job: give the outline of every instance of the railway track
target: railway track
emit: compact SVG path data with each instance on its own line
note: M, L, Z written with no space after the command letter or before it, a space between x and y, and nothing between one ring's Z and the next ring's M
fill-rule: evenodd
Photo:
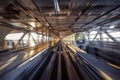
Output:
M60 42L57 43L53 49L52 48L48 51L47 52L46 56L42 58L42 60L37 62L33 67L22 74L21 74L20 78L17 78L17 80L119 80L120 78L119 76L120 72L120 71L117 70L113 68L101 61L86 53L75 52L71 50L74 50L72 49L60 41Z
M81 80L80 76L78 75L76 70L71 61L70 58L67 53L66 48L65 46L64 48L64 43L63 45L60 41L56 46L53 52L51 53L47 56L46 57L43 61L43 65L42 62L33 73L32 76L27 80Z
M107 64L107 63L99 59L98 59L95 57L91 55L86 53L78 52L74 53L74 50L72 53L70 49L68 49L69 51L69 56L71 56L71 58L74 64L75 65L79 75L82 76L82 80L119 80L120 78L119 73L120 75L120 71Z

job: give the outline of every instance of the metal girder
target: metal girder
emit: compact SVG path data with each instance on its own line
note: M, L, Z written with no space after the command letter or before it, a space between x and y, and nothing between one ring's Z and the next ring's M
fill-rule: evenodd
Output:
M98 31L92 41L94 41L96 37L97 37L100 32L101 31Z
M45 35L47 34L43 34L44 30L44 26L42 29L42 35L41 40L43 44L44 39L44 35Z
M37 39L38 45L40 43L39 39L40 37L39 33L38 35L37 33Z
M27 33L28 32L25 32L16 44L15 47L16 48L17 48L21 41Z
M37 21L43 25L41 26L45 26L46 29L49 29L46 27L49 27L42 24L42 23L38 18L39 17L35 17L37 16L30 14L32 13L28 13L23 9L19 7L20 10L27 15L29 15L33 18L37 20L35 21ZM23 5L19 2L21 1L17 2L19 5ZM36 33L38 33L36 29L35 28ZM37 9L37 6L35 4L36 7ZM34 1L32 1L34 3L35 5ZM24 24L26 24L25 22ZM52 32L54 31L50 31ZM39 10L38 11L39 13ZM53 28L53 30L54 30L54 29ZM53 33L53 34L54 34L55 33Z
M89 0L89 1L86 7L81 13L75 20L76 21L69 26L71 28L79 19L89 8L91 1L92 0Z
M88 31L87 34L88 37L88 41L90 41L90 31Z
M24 14L28 16L29 15L33 18L35 18L30 14L29 14L25 11L21 8L16 5L17 4L12 3L15 7L21 10ZM35 28L31 25L25 21L21 21L21 23L34 29L35 31ZM16 15L12 12L11 11L12 15L13 15L17 17L18 19L22 19L20 16ZM20 2L16 3L20 5Z
M120 15L118 15L116 16L111 18L103 21L99 23L96 24L101 25L102 25L113 21L118 20L120 19Z
M100 38L100 46L102 46L103 37L102 33L102 29L100 28L99 34Z
M30 46L30 35L31 35L29 31L28 34L28 39L27 43L28 41L28 46Z
M17 30L21 30L26 32L30 32L30 30L20 27L12 25L13 24L9 24L9 22L5 20L0 20L0 25L3 26L15 29Z
M21 4L21 0L16 0L15 3L12 3L16 8L20 9L24 13L27 15L31 16L33 18L35 17L32 15L30 13L28 14L28 12L26 12L24 9L27 9L24 7L25 4L23 4L23 3ZM19 8L18 5L19 5ZM21 6L22 6L22 9ZM23 8L24 7L24 9ZM28 7L27 8L28 8Z
M38 7L39 6L38 3L36 3L36 1L33 0L31 1L34 3L38 11L43 17L49 25L49 26L51 29L53 33L56 33L56 31L54 30L53 26L49 22L46 17L44 16L44 14L43 14L42 9ZM39 1L38 2L39 2ZM39 19L38 19L39 20ZM57 33L58 33L58 32ZM54 35L55 35L55 34Z
M37 43L33 36L31 35L32 38L35 44L37 44Z
M118 6L114 8L113 9L108 11L101 15L89 22L82 26L80 27L83 27L91 23L104 16L108 14L113 11L114 11L119 8L120 8L120 6Z
M88 28L92 28L90 27L94 28L98 26L95 26L97 25L101 26L105 24L113 21L118 20L120 19L120 15L116 15L118 16L115 16L111 18L105 20L95 24L96 25L93 25ZM95 27L93 27L93 26L94 26ZM80 28L79 27L79 29L80 29ZM88 29L87 28L87 30L88 30Z
M113 36L106 31L103 32L115 42L117 46L120 46L120 42L116 40Z

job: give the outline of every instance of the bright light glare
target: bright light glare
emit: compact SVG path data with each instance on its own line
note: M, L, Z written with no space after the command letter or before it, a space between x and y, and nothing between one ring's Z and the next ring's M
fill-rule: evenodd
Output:
M34 37L33 38L37 40L38 39L38 35L36 33L32 33L30 34Z
M119 37L120 39L120 32L111 32L110 34L114 37Z
M33 26L34 28L35 26L35 22L29 22L29 24Z
M5 38L5 40L19 40L23 34L24 33L10 33L12 34L8 34Z
M54 0L54 4L55 8L56 11L60 12L60 8L59 5L58 0Z
M90 31L90 36L92 34L96 34L98 32L96 31L92 31L91 33Z
M109 34L111 35L116 39L120 38L120 34L119 36L120 32L110 32ZM102 35L104 41L107 41L109 39L109 41L114 41L112 39L108 37L108 35L104 33ZM93 40L94 36L95 38L96 32L94 32L96 31L92 32L91 31L90 40ZM96 38L99 39L100 37L98 34Z
M117 25L114 25L110 26L110 29L116 28L114 27Z
M42 35L39 34L39 35L34 32L32 32L29 39L30 46L35 46L36 45L34 41L35 39L36 43L38 40L41 41ZM14 40L12 41L18 40L22 37L23 33L10 33L12 34L8 34L5 38L5 40ZM27 33L22 40L27 44L28 43L28 39L29 35ZM44 42L46 42L48 37L47 36L43 36L44 38ZM33 39L34 37L34 40Z

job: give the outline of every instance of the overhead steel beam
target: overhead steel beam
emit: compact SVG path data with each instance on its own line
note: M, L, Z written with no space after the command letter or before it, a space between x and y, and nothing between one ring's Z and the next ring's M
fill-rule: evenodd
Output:
M23 2L21 0L17 0L13 3L11 4L13 5L17 8L21 10L21 11L27 15L32 16L30 17L34 18L33 15L29 14L31 13L27 14L29 13L24 10L25 8L27 10L25 6L24 7L25 3L24 5ZM23 4L21 4L21 3L22 3ZM28 7L27 6L27 8L28 8ZM23 8L24 8L24 9L23 10Z
M37 18L39 17L35 17L37 16L31 14L31 13L26 12L23 8L19 7L20 10L27 15L31 16L33 18L40 23L40 25L41 23L43 27L44 25L46 29L47 25L46 27L44 24L43 25L42 22ZM21 4L20 1L16 1L18 5L23 6L25 9L24 5ZM37 29L33 29L36 31L37 33ZM17 8L16 4L12 4L15 5ZM29 7L28 6L28 8L29 8ZM36 6L36 8L37 8L37 7ZM38 10L38 12L39 12L39 11ZM24 22L24 24L25 24L25 23Z
M40 5L37 3L40 1L36 0L39 1L37 2L34 0L32 0L32 1L35 5L38 11L43 17L49 25L49 26L53 32L54 33L55 32L56 33L55 29L53 27L49 22L45 16L44 15L42 9L38 7ZM57 31L57 33L58 33L58 32Z
M9 22L4 20L0 20L0 25L6 27L12 28L17 30L21 30L26 32L30 32L32 30L30 30L20 27L10 24L9 23Z
M88 31L88 36L87 34L88 38L88 41L90 41L90 31Z
M82 26L80 27L83 27L91 23L104 16L108 14L113 11L114 11L119 8L120 8L120 5L116 7L111 10L108 11L101 15L89 22Z
M51 27L52 26L49 22L49 26L47 26L44 25L39 19L39 18L34 15L30 14L32 13L27 13L24 9L20 8L22 11L23 13L24 11L24 13L29 15L41 24L43 25L41 26L44 26L47 30L50 25ZM55 29L50 29L52 30L51 33L55 35L56 34L58 34L53 30ZM33 3L36 7L39 13L39 10L37 6L35 4L33 0L32 1ZM19 0L18 3L19 4L22 6L25 6L21 4ZM34 30L37 32L37 29ZM26 4L26 6L27 6L27 5ZM29 8L29 7L28 6L28 8ZM48 20L47 19L47 21L48 21Z
M32 37L32 33L31 36L35 44L36 46L37 44L37 43L33 36Z
M20 7L19 8L16 4L12 3L15 7L19 9L27 16L29 15L30 17L35 18L30 14L29 14L24 10ZM21 23L25 25L34 29L35 31L35 28L31 25L25 21L20 21ZM10 13L16 17L21 20L22 18L20 16L16 15L12 12ZM16 1L18 5L21 5L20 0L19 1L19 2Z
M111 38L116 44L116 45L120 47L120 42L117 40L110 34L106 31L103 32L106 34L107 34L107 36Z
M40 38L40 34L37 34L37 39L38 45L40 43L39 38Z
M102 44L103 38L102 29L101 26L99 31L100 41L100 45L102 48L103 42Z
M93 28L98 27L95 25L101 26L105 24L113 21L118 20L120 19L120 14L118 15L117 15L113 17L100 22L88 27L88 28L86 28L88 31L89 29L89 28ZM82 30L82 31L85 30L85 28L82 28L84 29L77 28L77 31ZM96 27L93 27L94 26Z
M73 23L68 27L70 28L77 22L84 13L88 10L90 6L91 0L89 0L88 4L87 4L85 9L84 7L84 9L79 16L75 19L74 23Z
M30 46L30 35L31 35L29 31L28 34L28 38L27 43L28 41L28 46Z
M30 27L35 30L35 28L31 25L25 21L21 21L19 22L27 26L28 30L29 28ZM19 19L21 19L21 17L17 15L14 15L14 13L10 12L13 13L11 14L15 16Z
M102 25L113 21L118 20L120 19L120 15L118 15L116 16L111 18L103 21L99 23L96 24L101 25Z
M94 41L97 36L98 36L99 32L100 31L98 31L92 41Z
M31 25L25 21L20 21L21 23L34 29L35 31L35 28ZM17 17L17 18L21 20L22 18L20 16L16 15L12 12L11 13L12 15Z
M44 33L43 35L44 29L44 27L42 27L42 35L41 40L42 44L44 40Z
M27 33L28 32L25 32L16 44L15 47L16 48L17 48L21 41Z
M92 26L99 25L101 26L105 24L113 21L118 20L120 19L120 15L118 15L116 16L111 18L100 22ZM92 28L94 28L93 26Z

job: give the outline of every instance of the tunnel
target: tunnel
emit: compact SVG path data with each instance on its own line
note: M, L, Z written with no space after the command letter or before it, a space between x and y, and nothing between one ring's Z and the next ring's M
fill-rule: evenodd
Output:
M0 0L0 80L120 80L120 0Z

